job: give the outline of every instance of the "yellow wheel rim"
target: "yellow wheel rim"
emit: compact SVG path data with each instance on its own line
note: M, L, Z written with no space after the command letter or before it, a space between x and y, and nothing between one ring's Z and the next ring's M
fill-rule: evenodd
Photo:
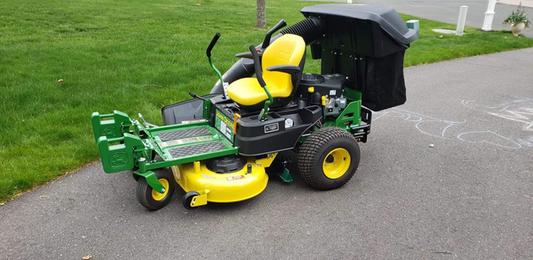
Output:
M168 180L162 178L158 180L163 187L165 192L161 193L160 193L154 190L152 190L152 194L151 192L152 198L156 201L161 201L165 199L169 191L169 185L170 187Z
M342 177L348 170L350 166L351 161L351 157L347 149L341 148L335 148L327 154L323 161L323 165L322 168L324 173L327 178L332 179L336 179Z

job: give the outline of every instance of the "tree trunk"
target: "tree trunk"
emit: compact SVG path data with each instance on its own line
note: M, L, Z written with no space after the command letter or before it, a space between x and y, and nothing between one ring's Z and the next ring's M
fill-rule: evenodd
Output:
M261 28L265 28L266 24L266 15L265 0L257 0L257 20L256 27Z

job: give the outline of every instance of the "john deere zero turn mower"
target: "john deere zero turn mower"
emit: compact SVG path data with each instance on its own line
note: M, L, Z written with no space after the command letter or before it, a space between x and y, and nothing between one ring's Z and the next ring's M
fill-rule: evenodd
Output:
M177 185L186 192L182 200L186 208L194 208L212 202L222 203L242 201L258 195L265 189L269 178L265 170L276 163L281 180L292 181L287 162L278 154L292 150L296 155L296 168L303 181L313 188L323 190L335 189L349 181L356 171L360 158L359 142L366 142L370 130L371 112L402 104L406 101L403 73L403 58L405 50L417 36L417 32L409 29L393 9L369 5L342 5L328 4L305 7L301 11L306 19L284 29L285 21L281 21L268 31L261 45L249 47L249 52L237 54L239 60L222 76L211 61L211 52L221 34L216 34L207 48L208 61L220 79L209 94L201 97L191 93L192 99L161 108L165 126L157 126L146 122L141 116L136 120L119 111L108 114L92 113L92 124L104 171L108 173L131 171L138 183L137 198L142 205L151 210L157 210L168 204ZM313 58L321 60L321 75L304 73L305 56L308 44Z

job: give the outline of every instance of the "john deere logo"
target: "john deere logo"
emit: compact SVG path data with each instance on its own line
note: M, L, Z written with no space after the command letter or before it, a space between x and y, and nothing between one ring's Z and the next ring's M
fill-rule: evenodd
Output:
M125 153L116 153L111 156L111 163L113 166L114 167L120 167L126 164L127 162L127 154Z

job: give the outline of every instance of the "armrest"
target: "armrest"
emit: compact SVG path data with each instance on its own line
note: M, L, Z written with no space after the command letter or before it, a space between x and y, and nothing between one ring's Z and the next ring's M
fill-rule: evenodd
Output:
M301 72L301 70L299 66L289 65L278 65L276 66L272 66L267 68L268 71L273 71L286 73L291 75L292 76L293 76Z

